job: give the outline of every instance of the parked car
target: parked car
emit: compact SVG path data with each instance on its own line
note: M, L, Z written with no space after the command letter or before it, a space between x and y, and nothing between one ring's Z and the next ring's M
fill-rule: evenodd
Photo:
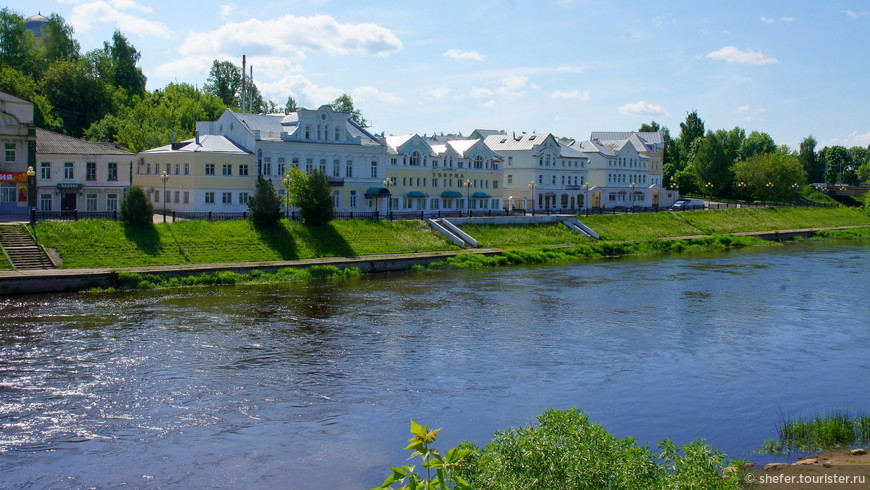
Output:
M671 208L676 210L687 209L705 209L705 201L701 199L694 199L684 198L678 200L673 204Z

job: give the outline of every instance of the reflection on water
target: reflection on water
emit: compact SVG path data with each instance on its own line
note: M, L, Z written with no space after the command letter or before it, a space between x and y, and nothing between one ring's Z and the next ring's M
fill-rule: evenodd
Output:
M465 439L485 442L494 430L528 423L545 408L581 407L617 436L634 435L650 445L667 436L681 443L701 437L736 456L745 456L769 436L780 411L805 414L836 408L864 409L870 379L868 307L864 296L870 287L870 248L865 243L796 245L772 250L482 271L389 276L291 286L268 285L108 296L65 295L1 299L0 354L0 486L271 487L306 488L371 486L381 482L386 468L403 461L408 418L441 427L444 447Z

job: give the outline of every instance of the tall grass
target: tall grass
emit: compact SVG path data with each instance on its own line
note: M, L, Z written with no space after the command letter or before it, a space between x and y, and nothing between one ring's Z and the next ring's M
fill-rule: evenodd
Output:
M776 454L797 451L807 452L812 451L842 449L870 443L870 416L851 416L848 411L834 411L823 415L819 415L806 419L799 417L790 417L782 416L776 426L778 437L764 442L762 452Z
M273 272L265 272L261 270L254 270L248 273L241 274L230 271L222 271L175 277L152 274L146 274L119 272L116 281L116 286L109 290L137 290L205 286L263 283L287 283L302 282L311 280L344 279L356 278L361 275L360 269L354 267L341 269L330 265L318 265L308 268L282 268ZM107 289L95 288L86 292L105 292Z

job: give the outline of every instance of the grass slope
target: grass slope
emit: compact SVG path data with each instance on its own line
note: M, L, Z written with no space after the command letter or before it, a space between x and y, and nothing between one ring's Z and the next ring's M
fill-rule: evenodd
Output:
M336 221L324 227L310 227L303 224L284 220L275 229L259 230L247 221L226 221L220 222L188 221L150 226L125 228L121 223L101 220L85 220L77 222L39 222L34 233L45 246L55 248L64 260L63 268L135 266L282 260L306 258L417 252L455 249L457 248L420 221Z
M544 224L522 225L492 225L470 224L463 225L462 229L477 240L480 246L486 248L494 247L505 248L528 246L535 246L558 245L588 243L591 239L573 231L561 223L548 223Z
M725 234L743 232L860 225L870 227L870 217L865 212L852 208L760 208L756 209L736 209L681 212L619 215L589 216L580 218L583 222L599 233L604 240L652 240L666 237Z

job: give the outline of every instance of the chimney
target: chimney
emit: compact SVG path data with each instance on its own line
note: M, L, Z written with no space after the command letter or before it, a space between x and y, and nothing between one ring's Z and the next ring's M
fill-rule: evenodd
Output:
M171 144L173 144L176 142L175 139L175 134L174 129L172 129L170 135L171 140Z
M200 144L199 132L198 130L194 132L195 138L195 142L198 147Z

